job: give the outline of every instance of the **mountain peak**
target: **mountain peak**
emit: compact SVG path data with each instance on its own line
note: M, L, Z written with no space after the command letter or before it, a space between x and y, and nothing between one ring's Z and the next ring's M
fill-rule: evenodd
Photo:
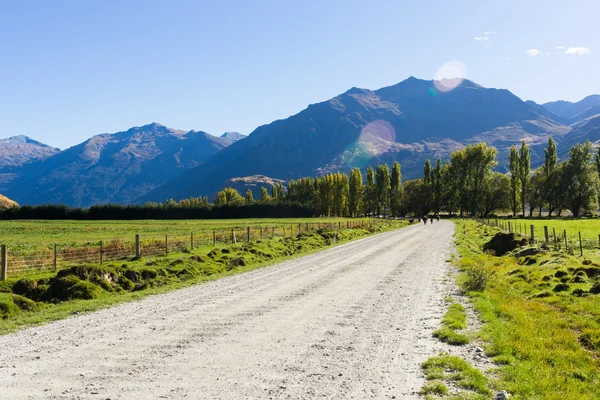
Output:
M220 136L222 138L232 140L230 141L235 142L243 139L247 137L247 135L242 134L238 132L226 132Z

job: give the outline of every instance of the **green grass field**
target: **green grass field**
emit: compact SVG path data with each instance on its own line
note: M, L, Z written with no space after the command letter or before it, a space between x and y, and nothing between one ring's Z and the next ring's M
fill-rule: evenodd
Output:
M553 228L558 238L566 230L568 238L578 238L578 233L581 232L582 239L593 242L599 248L598 234L600 236L600 219L533 219L527 219L517 218L515 219L508 219L505 221L510 221L513 227L512 230L518 233L530 234L530 226L533 225L536 239L540 240L544 239L544 226L548 227L550 237L553 238Z
M533 256L519 257L508 255L500 257L483 253L482 248L499 230L472 221L461 220L457 221L456 240L459 256L458 265L462 273L457 280L462 287L475 287L467 282L477 276L486 276L490 279L468 292L483 323L479 336L484 341L486 354L496 362L497 367L489 374L493 389L506 390L516 399L600 399L600 258L597 253L589 251L582 257L551 249ZM600 225L597 220L524 220L537 226L551 226L575 230L585 228L589 235Z
M4 244L13 249L49 247L55 244L73 246L102 241L123 240L133 241L136 233L146 238L168 235L183 235L226 229L265 226L297 225L299 223L346 223L346 221L359 221L359 219L331 218L291 218L289 219L237 219L215 220L171 220L93 221L82 221L26 220L0 221L0 244Z

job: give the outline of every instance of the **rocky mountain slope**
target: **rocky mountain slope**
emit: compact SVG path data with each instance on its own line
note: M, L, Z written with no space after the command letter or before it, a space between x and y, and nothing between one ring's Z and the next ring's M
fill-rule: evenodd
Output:
M412 77L396 85L376 90L354 88L330 100L312 105L294 116L259 127L245 139L216 154L203 166L185 172L179 177L144 196L139 200L164 200L165 192L176 199L203 194L213 195L231 178L243 176L262 175L285 180L356 167L364 168L382 162L400 161L405 179L421 176L425 159L447 158L452 151L466 144L484 141L499 148L500 170L505 169L508 148L524 139L532 143L532 163L539 162L543 156L543 147L550 133L559 140L572 129L549 117L549 111L524 102L507 90L486 88L466 80L453 90L445 92L438 90L440 82L421 80Z
M60 152L60 150L37 141L23 135L19 135L5 139L0 139L0 170L7 167L19 167L25 164L36 161L45 159Z
M94 204L111 202L124 203L130 202L177 176L183 171L200 165L214 154L231 144L231 139L215 137L201 131L180 131L168 128L156 123L113 134L101 134L44 160L25 165L20 169L18 178L4 184L2 191L22 204L62 203L74 206L89 206Z

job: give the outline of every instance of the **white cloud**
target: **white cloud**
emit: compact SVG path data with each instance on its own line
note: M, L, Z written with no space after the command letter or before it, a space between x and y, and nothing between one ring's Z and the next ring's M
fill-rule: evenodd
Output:
M585 55L590 54L591 50L589 48L583 47L569 47L564 53L564 54L573 55Z
M476 36L474 39L478 41L485 41L489 40L489 37L487 36Z
M512 60L508 57L504 60L508 61Z
M559 46L555 47L556 50L560 50L564 49L564 46Z
M487 31L483 33L486 35L497 35L498 33L499 32L491 31Z
M529 49L525 51L529 56L536 56L544 54L539 50L537 49Z

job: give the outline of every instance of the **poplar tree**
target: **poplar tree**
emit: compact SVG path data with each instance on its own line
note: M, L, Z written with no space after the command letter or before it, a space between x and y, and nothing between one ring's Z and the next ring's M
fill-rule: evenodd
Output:
M390 193L390 187L391 181L390 177L389 168L387 164L379 164L376 169L376 179L377 201L377 212L379 216L383 212L384 217L386 215L386 211L389 207Z
M355 168L350 171L349 192L349 214L353 217L357 217L360 210L362 206L363 190L363 181L362 174L359 168Z
M558 199L558 192L560 189L557 183L559 180L557 176L557 151L556 144L551 136L549 136L547 148L544 150L545 158L542 168L543 178L543 191L542 202L546 202L548 207L549 215L551 215L557 205ZM540 208L540 214L541 212L541 206Z
M399 216L401 212L401 209L403 197L403 187L401 181L402 178L400 165L398 162L394 162L392 169L391 181L390 188L390 204L391 212L393 216Z
M443 167L442 160L438 157L435 169L432 172L432 180L434 200L434 207L436 215L439 215L441 208L443 192L444 187L443 182Z
M530 163L530 156L529 147L523 139L519 153L519 178L521 185L521 201L523 217L525 216L525 208L527 197L527 193L529 189L530 179L530 172L531 168Z
M376 206L375 207L377 193L375 185L375 174L373 169L370 165L367 170L367 176L365 188L365 215L368 215L369 213L374 214Z
M516 216L519 205L519 164L520 166L519 158L519 154L517 148L513 145L510 150L509 157L510 184L511 188L511 208L514 216Z
M260 201L266 201L270 200L270 195L269 197L268 191L265 187L261 187L261 196Z
M248 203L252 203L254 201L253 196L252 190L251 189L247 189L245 196L245 201Z

